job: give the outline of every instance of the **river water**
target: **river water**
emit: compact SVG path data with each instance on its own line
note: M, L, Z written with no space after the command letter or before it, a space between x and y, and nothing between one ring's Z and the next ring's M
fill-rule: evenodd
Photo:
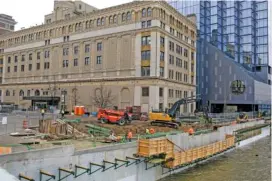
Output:
M195 167L190 169L167 177L159 181L271 181L271 137L269 136L258 141L245 146L234 150L207 162L202 164L199 164Z

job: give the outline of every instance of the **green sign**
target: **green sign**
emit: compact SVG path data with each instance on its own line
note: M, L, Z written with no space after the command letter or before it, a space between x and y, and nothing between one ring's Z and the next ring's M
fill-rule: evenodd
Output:
M246 89L244 82L240 80L236 80L232 82L231 85L231 92L234 94L238 94L236 95L240 94L243 94L245 91L245 87Z

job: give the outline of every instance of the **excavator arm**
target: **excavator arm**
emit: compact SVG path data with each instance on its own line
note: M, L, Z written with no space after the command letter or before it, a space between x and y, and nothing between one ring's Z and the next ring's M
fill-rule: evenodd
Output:
M181 99L174 103L174 104L168 111L168 115L173 118L175 117L177 111L181 105L190 103L195 102L201 99L198 97L201 95L197 95L195 96L189 97Z

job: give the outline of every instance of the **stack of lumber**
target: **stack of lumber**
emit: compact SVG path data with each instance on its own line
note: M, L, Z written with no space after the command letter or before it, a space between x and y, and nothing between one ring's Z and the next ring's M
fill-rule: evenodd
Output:
M68 124L63 120L59 119L55 120L59 123L63 124L67 124L67 129L68 133L73 134L77 136L82 137L86 136L87 135L79 131L72 126Z
M67 124L63 123L57 123L53 124L52 121L53 120L39 120L39 131L40 133L44 133L56 135L67 135L68 131L67 132L68 127L67 129Z

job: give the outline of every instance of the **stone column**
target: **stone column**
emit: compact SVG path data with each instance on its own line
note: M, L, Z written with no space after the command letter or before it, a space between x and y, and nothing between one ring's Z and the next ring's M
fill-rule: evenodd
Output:
M152 107L154 109L159 109L159 86L149 86L149 107L150 111Z
M140 33L136 35L135 40L135 71L136 71L135 75L136 77L140 77L141 75L141 35Z

